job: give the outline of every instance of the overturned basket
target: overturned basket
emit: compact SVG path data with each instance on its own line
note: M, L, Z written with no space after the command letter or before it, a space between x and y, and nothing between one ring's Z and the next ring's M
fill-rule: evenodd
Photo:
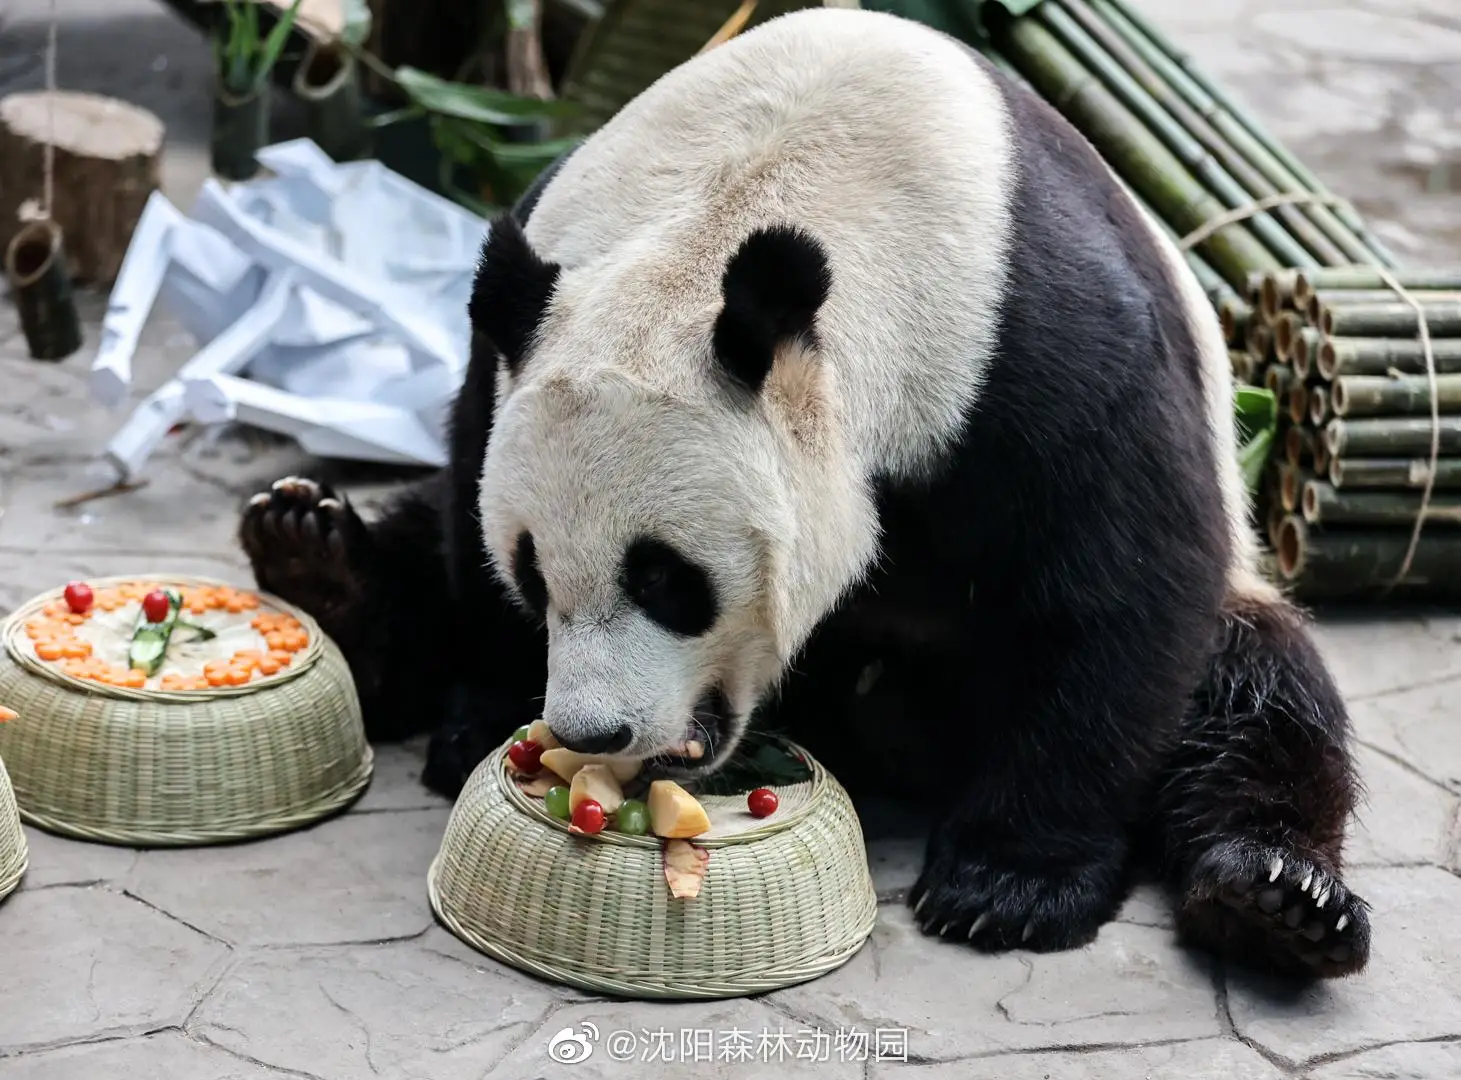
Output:
M877 909L860 823L844 788L800 747L784 744L805 759L813 775L805 782L776 788L781 807L765 821L749 817L744 796L702 796L713 828L691 842L709 852L708 868L698 897L673 899L666 884L661 839L608 832L576 837L515 785L505 766L506 744L487 758L469 779L454 808L427 882L431 903L441 921L468 944L521 970L587 990L632 998L722 998L753 994L811 980L840 966L856 953L871 933Z
M0 900L5 897L16 888L27 867L28 850L12 788L3 761L0 761Z
M60 589L28 601L0 626L0 703L19 715L0 726L0 755L8 765L22 818L36 826L82 839L142 846L196 845L256 837L303 826L344 807L369 783L373 763L351 674L341 653L306 613L271 596L247 593L255 618L291 619L302 644L281 669L275 662L244 685L162 690L155 677L144 686L115 685L76 675L41 658L33 637L37 623L65 621ZM220 612L216 615L217 638L225 647L253 641L254 629ZM211 579L147 576L146 582L181 591L233 590ZM135 595L138 579L92 579L95 590ZM197 616L200 626L215 614ZM125 619L126 610L106 618Z

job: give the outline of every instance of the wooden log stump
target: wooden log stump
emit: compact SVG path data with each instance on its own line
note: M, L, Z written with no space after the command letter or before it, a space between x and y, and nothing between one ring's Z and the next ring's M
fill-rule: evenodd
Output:
M100 285L111 284L118 272L133 231L150 194L160 185L159 163L165 127L153 113L121 101L93 94L64 91L16 93L0 100L0 251L24 225L20 212L23 203L44 198L44 147L54 131L54 165L51 216L64 230L67 264L75 280Z

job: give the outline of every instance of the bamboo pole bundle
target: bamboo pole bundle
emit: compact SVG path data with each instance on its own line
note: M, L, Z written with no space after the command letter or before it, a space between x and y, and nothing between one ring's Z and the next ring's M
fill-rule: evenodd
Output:
M1309 170L1198 70L1124 0L1043 0L1017 16L998 4L981 8L989 46L1001 65L1059 109L1100 152L1132 195L1178 246L1217 313L1234 382L1267 388L1278 397L1278 430L1256 492L1257 520L1267 526L1276 571L1302 595L1354 595L1433 588L1440 569L1461 574L1461 309L1461 269L1400 268L1350 205L1334 197ZM1419 340L1422 320L1430 338L1429 363Z

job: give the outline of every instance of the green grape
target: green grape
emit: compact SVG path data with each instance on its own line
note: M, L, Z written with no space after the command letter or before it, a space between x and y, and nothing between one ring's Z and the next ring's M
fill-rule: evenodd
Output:
M550 788L547 792L544 799L547 812L553 817L567 821L570 817L570 795L569 788L560 785Z
M649 818L648 807L644 802L634 799L627 799L621 804L616 817L616 830L627 835L643 835L649 831Z
M512 740L514 742L522 741L528 738L529 728L526 724L516 730L513 735Z

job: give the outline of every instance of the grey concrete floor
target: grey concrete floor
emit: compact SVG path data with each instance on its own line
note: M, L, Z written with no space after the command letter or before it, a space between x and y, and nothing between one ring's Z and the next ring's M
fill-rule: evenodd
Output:
M1350 841L1351 883L1373 903L1376 940L1371 970L1357 979L1302 990L1223 969L1174 945L1165 898L1144 887L1091 947L1062 955L985 957L918 937L901 900L917 869L918 847L881 811L867 816L882 909L872 942L844 968L814 983L756 999L709 1005L613 1004L528 979L479 956L432 923L423 881L449 809L417 784L421 746L383 749L372 788L347 814L309 830L244 846L141 852L69 842L29 829L33 864L19 891L0 906L0 1076L13 1080L101 1077L212 1080L602 1076L828 1077L1086 1080L1457 1079L1461 1064L1461 617L1381 614L1321 621L1320 638L1355 714L1368 797ZM1461 262L1461 12L1452 0L1205 0L1143 0L1149 14L1253 109L1336 190L1354 199L1390 245L1410 263ZM240 501L281 474L313 466L288 444L249 432L183 433L153 459L148 489L64 512L54 500L111 480L93 456L123 417L91 406L83 389L103 299L85 296L89 345L60 366L28 361L10 308L0 303L0 613L43 587L76 577L173 569L248 580L231 535ZM148 0L61 0L61 85L121 95L156 110L169 126L166 190L186 206L206 170L208 53L190 29ZM1 92L38 85L43 0L17 0L0 43ZM188 338L161 316L144 333L133 402L164 380L191 351ZM587 1019L605 1035L587 1062L559 1066L545 1055L551 1035ZM394 477L383 470L331 465L323 471L368 504ZM884 1054L847 1052L838 1032L893 1032ZM751 1060L735 1060L724 1049L730 1031L751 1032ZM607 1035L631 1031L630 1060L614 1060ZM680 1056L682 1031L703 1056Z

